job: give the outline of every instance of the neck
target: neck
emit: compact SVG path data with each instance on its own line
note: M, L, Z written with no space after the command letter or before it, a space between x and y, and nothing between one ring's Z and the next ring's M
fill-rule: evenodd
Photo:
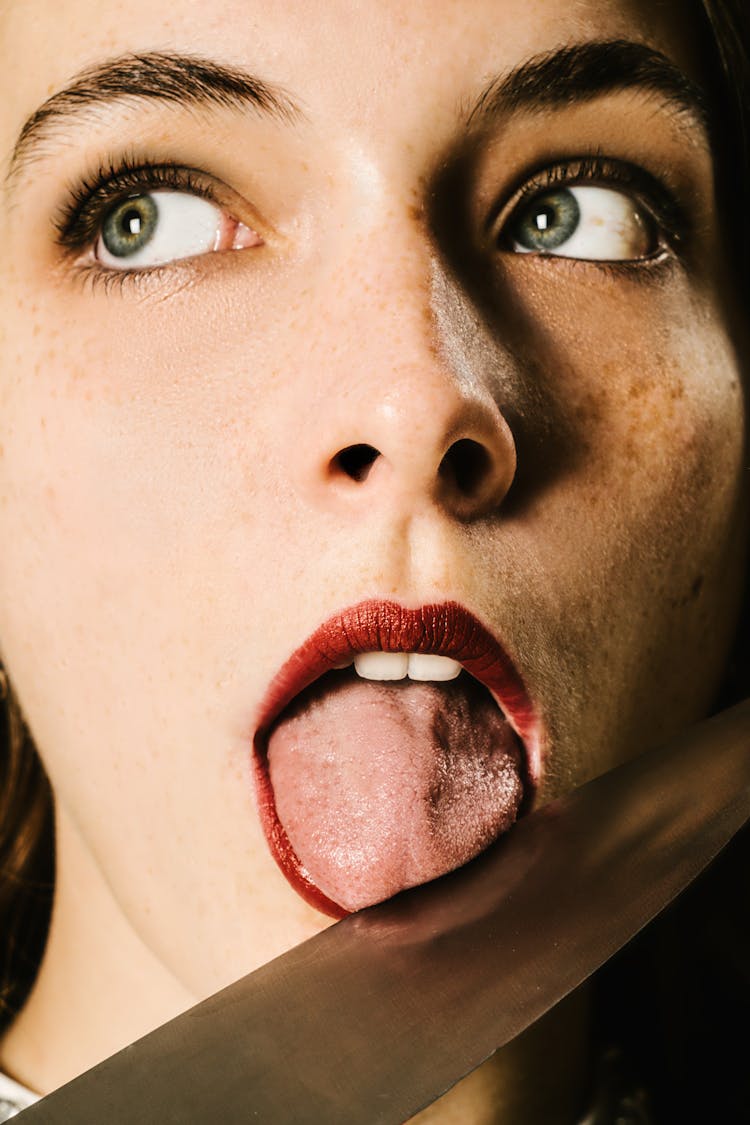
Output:
M87 847L63 809L56 808L56 886L49 936L40 969L26 1004L0 1042L0 1068L40 1095L50 1092L196 1003L199 998L191 994L166 968L138 936L114 898Z

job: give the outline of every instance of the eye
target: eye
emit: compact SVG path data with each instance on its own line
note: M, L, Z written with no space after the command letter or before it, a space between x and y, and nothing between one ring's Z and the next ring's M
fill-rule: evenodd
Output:
M644 208L631 195L614 189L590 185L558 187L536 194L530 202L523 202L511 216L502 235L506 247L517 253L531 253L594 261L632 261L650 257L660 247L656 223Z
M104 214L94 252L95 259L110 269L121 270L154 266L214 251L243 248L263 244L260 236L242 223L230 217L219 206L195 194L176 191L156 191L148 193L134 194L122 199Z

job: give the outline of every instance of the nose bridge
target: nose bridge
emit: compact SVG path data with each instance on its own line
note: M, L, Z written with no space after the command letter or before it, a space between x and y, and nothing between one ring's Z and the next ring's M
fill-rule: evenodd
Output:
M473 353L450 340L450 334L467 328L445 314L445 277L436 285L440 269L432 246L417 217L404 211L400 216L383 212L380 220L341 240L340 253L329 258L334 264L316 290L317 355L311 352L317 386L315 447L308 469L332 494L358 485L357 494L375 498L385 494L446 503L467 518L502 500L515 472L515 449L511 435L485 372L467 366L466 356Z
M323 328L326 341L335 340L334 351L326 346L327 364L337 397L343 393L350 400L361 394L371 409L389 419L391 426L408 425L411 432L436 419L439 397L442 416L462 405L470 410L473 403L491 401L490 386L478 370L469 370L461 343L451 337L467 328L445 313L447 282L426 233L422 231L419 218L393 212L382 214L381 221L358 231L342 247L318 290L316 320Z
M431 301L432 255L427 237L418 230L416 220L408 224L384 213L379 223L360 230L341 249L324 284L324 317L329 309L337 320L336 331L343 346L350 345L358 358L357 369L364 373L369 358L380 367L381 377L390 371L396 383L415 365L425 379L428 363L435 346L435 336Z

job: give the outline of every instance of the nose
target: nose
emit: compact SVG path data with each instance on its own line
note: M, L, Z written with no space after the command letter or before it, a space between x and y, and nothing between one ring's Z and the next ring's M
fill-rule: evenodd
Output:
M416 508L425 502L434 504L455 518L466 521L486 515L500 506L510 487L515 473L515 447L509 428L497 408L444 393L440 409L436 402L427 413L424 398L404 403L402 410L374 411L362 433L370 440L351 442L335 450L325 463L324 474L332 493L349 497L363 504L374 502L387 493Z
M497 350L465 338L482 330L474 319L468 327L465 313L446 314L445 301L439 313L435 307L435 262L418 243L396 260L382 253L381 242L378 267L378 248L356 257L367 266L340 271L347 281L345 289L335 284L327 291L325 313L316 318L318 327L308 359L315 366L310 381L317 389L308 405L301 432L308 479L320 504L330 505L344 501L366 510L389 501L413 511L432 504L454 519L471 522L500 508L517 472L515 441L498 399ZM330 342L325 355L315 353L325 338Z

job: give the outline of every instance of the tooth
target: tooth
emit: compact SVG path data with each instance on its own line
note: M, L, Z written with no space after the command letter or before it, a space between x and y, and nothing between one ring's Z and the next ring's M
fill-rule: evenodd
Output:
M406 653L377 652L359 653L354 660L355 669L359 677L370 680L399 680L405 678L407 674L409 658Z
M408 654L408 675L410 679L422 681L447 681L458 677L462 669L461 664L451 659L433 654Z

